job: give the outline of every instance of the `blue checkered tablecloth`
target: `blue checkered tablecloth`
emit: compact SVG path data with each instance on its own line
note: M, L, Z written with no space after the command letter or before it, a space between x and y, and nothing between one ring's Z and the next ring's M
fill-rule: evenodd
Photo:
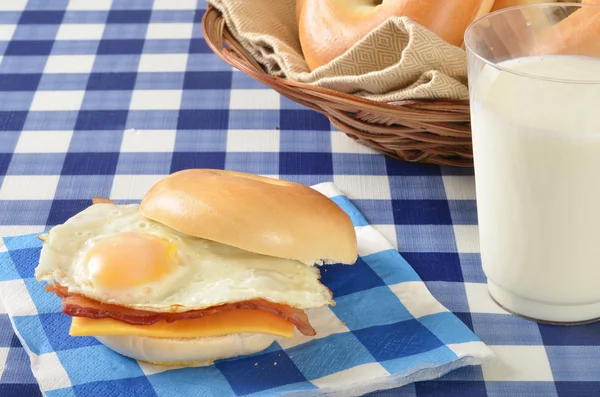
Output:
M231 68L211 53L202 37L200 22L206 4L201 0L0 0L0 237L44 231L88 206L90 196L107 195L121 203L135 202L158 179L181 168L224 168L278 177L308 184L333 181L352 201L372 225L390 240L425 282L431 293L491 347L497 358L479 367L463 367L437 380L415 383L377 396L600 396L600 324L560 327L536 324L508 314L489 300L479 260L473 170L397 162L361 146L333 128L326 118L294 103ZM40 394L26 355L0 307L0 396L30 397Z

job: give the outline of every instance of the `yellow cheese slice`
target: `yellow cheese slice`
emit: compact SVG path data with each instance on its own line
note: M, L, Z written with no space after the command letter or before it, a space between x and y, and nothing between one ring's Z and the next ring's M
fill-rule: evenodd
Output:
M102 319L93 319L82 317L73 317L70 330L70 336L122 335L144 336L162 338L190 338L218 336L239 333L263 333L291 338L293 334L293 324L273 314L263 311L246 309L231 310L193 319L184 319L169 323L163 320L151 325L133 325L117 320L108 318Z

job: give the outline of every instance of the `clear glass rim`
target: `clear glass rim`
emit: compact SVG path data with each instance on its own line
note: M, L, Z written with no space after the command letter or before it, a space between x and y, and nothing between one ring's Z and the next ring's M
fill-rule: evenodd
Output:
M575 7L582 8L586 7L597 8L600 13L600 4L579 3L566 2L562 3L546 3L532 4L509 7L489 13L473 21L467 28L464 35L464 44L467 51L487 65L496 69L502 71L523 77L528 78L558 83L591 85L596 84L600 85L600 78L597 80L579 80L563 79L540 76L516 71L510 68L503 67L496 63L487 59L471 48L467 39L472 29L477 25L486 20L493 18L498 15L522 9L535 8L554 8Z

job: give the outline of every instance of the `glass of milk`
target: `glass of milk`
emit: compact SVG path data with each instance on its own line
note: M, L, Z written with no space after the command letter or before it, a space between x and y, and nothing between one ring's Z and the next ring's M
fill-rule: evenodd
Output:
M465 33L468 63L471 115L481 259L491 297L508 311L540 322L575 323L600 320L600 0L584 0L595 4L575 4L557 3L510 8L490 14L474 22Z

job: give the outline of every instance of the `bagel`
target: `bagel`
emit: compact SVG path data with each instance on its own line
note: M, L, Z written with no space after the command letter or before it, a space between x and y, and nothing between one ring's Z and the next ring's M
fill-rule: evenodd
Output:
M600 58L600 0L584 0L580 3L588 4L597 6L583 7L576 11L552 27L547 28L540 36L537 45L539 54L576 55Z
M547 3L554 3L559 0L495 0L491 12L494 12L505 8L517 6L529 5Z
M140 203L119 204L105 198L94 197L91 205L39 237L44 241L35 275L37 281L47 283L44 289L62 299L62 313L70 317L70 337L92 337L119 354L138 360L167 365L209 365L212 361L251 354L266 350L278 337L292 339L297 333L309 337L319 335L310 323L307 311L335 304L332 291L323 284L318 266L329 264L354 264L358 257L356 232L350 216L333 199L306 185L242 172L206 169L188 169L172 173L153 184Z
M376 27L392 16L405 16L428 29L449 43L458 46L462 46L464 33L470 22L490 12L495 0L330 0L298 0L296 9L300 43L307 65L311 71L331 61L344 53Z

